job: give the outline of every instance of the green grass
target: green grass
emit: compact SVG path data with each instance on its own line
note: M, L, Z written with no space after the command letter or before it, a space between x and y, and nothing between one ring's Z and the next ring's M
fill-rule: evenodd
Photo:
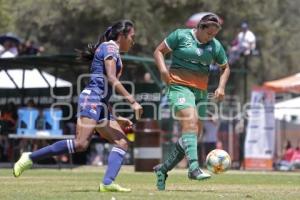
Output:
M128 193L101 193L97 192L97 188L103 175L104 167L83 167L72 169L65 169L61 170L53 169L40 169L28 170L19 178L13 178L11 169L0 169L0 200L32 200L36 199L41 200L51 199L56 200L62 199L79 200L87 200L91 199L104 200L158 200L162 199L170 200L179 199L181 200L186 199L190 200L195 199L199 200L214 199L226 199L235 200L245 199L249 200L256 199L261 199L265 200L272 199L284 200L289 199L300 199L300 173L258 172L230 171L221 175L214 175L212 179L200 182L187 180L186 170L175 170L171 172L167 184L167 191L157 191L155 187L155 176L151 173L134 172L132 167L124 166L118 178L117 182L124 186L132 188L134 192Z

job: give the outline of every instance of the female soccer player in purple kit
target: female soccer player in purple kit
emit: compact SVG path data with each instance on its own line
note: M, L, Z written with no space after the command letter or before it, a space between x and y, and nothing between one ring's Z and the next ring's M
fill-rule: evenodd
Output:
M90 142L92 136L95 130L114 145L108 157L108 165L103 179L99 187L99 192L130 192L130 189L122 187L114 182L115 179L121 167L123 159L128 147L128 141L121 126L133 125L130 120L120 117L114 118L111 113L108 101L112 94L113 88L128 101L138 117L142 114L142 107L124 87L119 80L122 70L122 62L119 52L126 52L133 46L135 33L133 23L128 20L122 20L109 27L101 37L95 46L89 46L87 50L80 51L80 58L85 59L92 60L91 69L91 74L89 83L80 94L78 102L78 115L76 133L76 138L74 139L60 141L33 152L26 152L22 154L20 158L15 164L13 170L14 177L19 177L25 170L31 168L32 164L37 161L47 157L68 153L70 154L78 152L82 152L86 150Z

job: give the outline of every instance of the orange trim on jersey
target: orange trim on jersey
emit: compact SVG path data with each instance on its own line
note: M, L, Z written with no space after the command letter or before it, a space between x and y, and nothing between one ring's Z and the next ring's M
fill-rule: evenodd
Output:
M170 76L170 83L174 83L182 85L184 85L196 88L203 90L207 90L208 82L208 75L193 71L184 69L176 69L172 68L169 70Z

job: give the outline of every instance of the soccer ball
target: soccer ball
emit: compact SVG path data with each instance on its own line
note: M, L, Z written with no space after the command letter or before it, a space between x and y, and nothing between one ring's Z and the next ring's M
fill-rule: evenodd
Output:
M224 172L230 168L231 164L231 159L229 155L226 151L220 149L216 149L214 150L213 150L207 155L206 160L207 169L212 172L216 174L218 174Z

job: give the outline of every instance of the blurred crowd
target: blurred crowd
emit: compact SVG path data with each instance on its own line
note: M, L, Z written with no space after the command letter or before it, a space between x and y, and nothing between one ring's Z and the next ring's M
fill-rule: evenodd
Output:
M23 40L19 38L12 33L6 33L8 34L0 35L0 58L11 58L19 56L30 55L37 55L41 54L45 50L43 46L40 46L36 44L33 40Z

